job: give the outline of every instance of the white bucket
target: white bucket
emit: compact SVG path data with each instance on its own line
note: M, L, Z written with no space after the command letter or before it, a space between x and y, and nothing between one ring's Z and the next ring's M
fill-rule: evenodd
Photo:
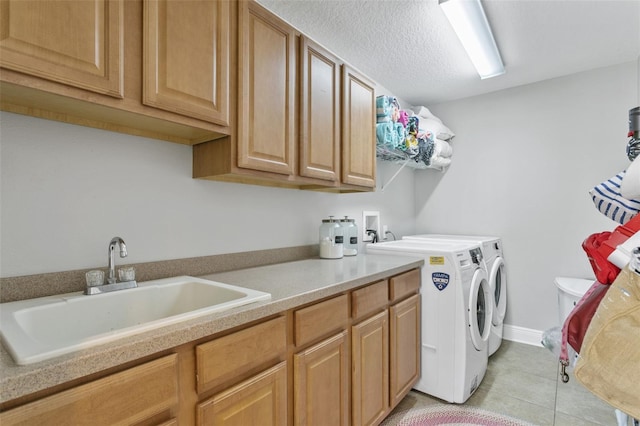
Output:
M555 283L558 289L558 303L560 324L564 324L566 319L577 303L593 284L595 280L593 279L588 279L565 277L555 277Z

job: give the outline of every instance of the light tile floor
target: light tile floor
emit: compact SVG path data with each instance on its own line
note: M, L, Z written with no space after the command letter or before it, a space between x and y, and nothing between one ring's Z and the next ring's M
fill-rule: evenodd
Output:
M478 389L465 404L501 413L543 426L591 426L596 425L613 426L617 425L614 409L584 388L569 370L570 380L567 384L560 381L558 360L548 349L504 340L499 350L490 357L486 375ZM420 392L412 390L397 407L396 411L444 402Z

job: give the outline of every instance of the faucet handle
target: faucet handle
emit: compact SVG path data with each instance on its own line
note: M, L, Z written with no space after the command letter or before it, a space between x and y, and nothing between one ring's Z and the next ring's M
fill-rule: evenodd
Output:
M120 281L120 282L133 281L135 280L135 268L132 266L126 266L128 267L123 267L118 269L118 277Z
M104 271L100 270L92 270L85 273L86 283L88 287L99 286L103 285L104 283L104 278L105 276Z

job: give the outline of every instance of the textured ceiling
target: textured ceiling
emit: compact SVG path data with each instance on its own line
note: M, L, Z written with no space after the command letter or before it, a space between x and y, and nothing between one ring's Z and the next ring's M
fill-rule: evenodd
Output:
M392 93L412 105L429 105L472 96L601 67L638 60L640 53L640 0L483 0L483 4L506 68L506 74L495 78L481 80L449 25L436 0L257 0L263 5L304 33L353 65ZM630 90L638 91L637 82L630 82Z

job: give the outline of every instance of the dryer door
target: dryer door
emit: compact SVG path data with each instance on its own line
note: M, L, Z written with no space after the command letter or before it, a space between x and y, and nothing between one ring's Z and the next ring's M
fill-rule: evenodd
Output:
M493 303L491 299L491 294L486 274L483 270L479 269L474 273L470 288L468 315L468 323L472 342L476 350L480 351L486 349L488 340L490 334Z
M491 264L489 272L490 272L489 279L490 287L492 291L492 297L494 302L494 306L492 320L493 325L497 326L502 325L506 311L507 287L506 276L504 271L505 267L504 259L498 255Z

